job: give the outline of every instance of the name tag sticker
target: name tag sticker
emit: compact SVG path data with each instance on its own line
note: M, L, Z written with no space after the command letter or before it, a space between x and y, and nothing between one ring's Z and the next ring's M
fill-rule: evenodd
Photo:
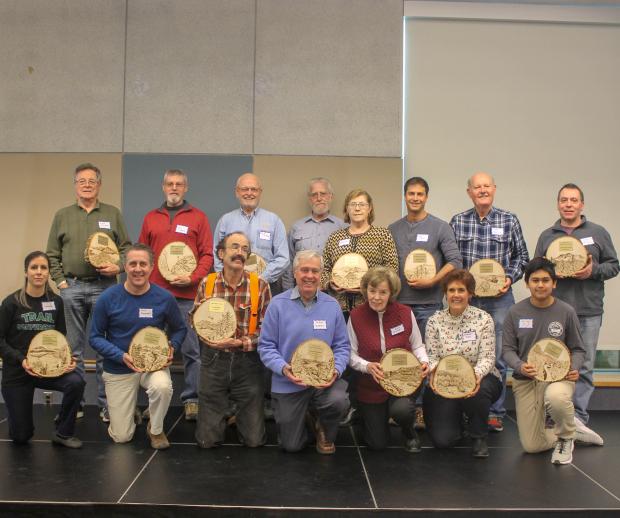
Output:
M184 225L177 224L176 228L176 232L179 233L184 234L188 234L188 227Z
M502 236L504 233L504 229L500 227L492 227L492 235L497 236Z
M42 310L45 311L51 311L56 310L55 303L54 301L43 301L42 304Z
M533 319L519 319L519 328L522 329L532 329L533 327Z
M390 332L392 336L402 333L405 329L403 324L398 325L390 329Z
M260 231L259 235L259 239L264 240L271 240L271 232L265 231Z
M475 331L471 331L463 333L462 338L463 341L473 341L477 340L477 335Z
M428 234L417 234L416 241L419 242L428 242L429 236Z
M326 330L327 328L326 321L324 320L314 320L313 323L314 330Z
M338 246L345 246L350 244L350 238L345 238L347 239L343 239L338 242Z
M592 237L585 237L580 239L581 243L585 246L590 245L594 245L594 241Z
M139 308L139 318L153 318L153 309L151 308Z
M106 229L110 230L111 229L111 225L109 221L98 221L99 228L102 229Z

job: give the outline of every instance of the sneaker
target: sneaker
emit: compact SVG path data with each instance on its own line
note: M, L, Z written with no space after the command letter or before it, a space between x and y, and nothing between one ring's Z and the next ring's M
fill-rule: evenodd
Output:
M556 444L552 455L551 462L554 464L570 464L572 461L572 454L574 447L574 443L573 439L565 439L559 438Z
M489 431L496 432L502 432L504 428L503 425L503 421L501 417L495 416L490 416L488 419L488 425Z
M355 412L356 412L356 408L352 406L350 406L348 412L339 424L339 426L344 427L349 426L352 424Z
M83 447L82 441L76 437L65 437L60 436L57 432L53 434L51 441L55 444L64 446L68 448L78 449Z
M84 409L83 405L80 405L77 411L76 415L76 419L80 419L84 417Z
M472 451L472 456L475 458L489 458L489 452L486 437L473 438Z
M422 407L416 407L415 412L415 422L414 426L416 430L425 430L426 428Z
M185 402L184 406L185 420L188 421L196 421L198 412L198 403L194 401Z
M110 418L108 408L106 407L104 407L100 409L100 411L99 415L103 423L108 423L110 422Z
M170 444L164 432L164 431L156 435L151 433L150 421L147 426L147 434L150 439L151 447L157 450L163 450L169 448Z
M575 441L582 443L600 446L604 446L604 441L602 437L598 434L589 428L584 424L577 418L575 418L576 433L575 434Z

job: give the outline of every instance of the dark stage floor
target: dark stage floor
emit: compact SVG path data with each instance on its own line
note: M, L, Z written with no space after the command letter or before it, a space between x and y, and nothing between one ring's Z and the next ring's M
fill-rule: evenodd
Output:
M425 515L433 510L452 511L459 515L473 512L478 516L499 510L510 511L516 516L531 510L534 514L561 514L576 513L620 515L620 412L593 413L590 425L606 439L605 447L576 447L573 465L555 466L550 463L550 452L528 456L521 451L514 422L507 418L504 432L490 435L491 458L484 460L472 459L467 445L446 451L432 449L423 431L424 448L422 454L407 454L399 445L399 435L394 428L394 446L383 452L374 452L358 446L352 427L340 428L335 456L321 456L310 447L300 454L285 454L277 448L274 424L269 422L268 446L252 450L239 446L233 429L229 430L229 444L215 450L199 450L193 442L194 424L183 421L181 407L170 408L166 424L172 449L157 453L148 446L144 426L139 426L132 444L113 445L94 407L86 407L86 417L78 422L77 434L84 442L83 450L71 450L51 445L49 439L56 408L37 405L35 411L36 435L30 446L16 447L9 441L4 408L0 408L0 514L22 512L34 515L48 516L55 511L62 515L83 514L114 516L137 514L159 516L177 514L181 505L185 514L212 512L220 516L239 514L258 516L289 515L298 512L307 515L348 514L351 509L362 515L418 511Z

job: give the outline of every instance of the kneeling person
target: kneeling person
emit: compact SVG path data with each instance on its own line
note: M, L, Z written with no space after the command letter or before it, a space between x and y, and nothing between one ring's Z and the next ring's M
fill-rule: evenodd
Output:
M170 446L163 429L163 422L172 397L172 383L168 367L171 363L174 350L179 348L185 337L187 329L174 297L164 289L149 283L149 277L153 269L153 252L147 245L135 244L127 250L125 260L126 281L121 285L116 285L104 291L97 301L94 312L90 337L92 347L104 357L104 379L110 417L109 434L114 441L119 443L131 441L135 431L134 415L139 387L145 388L149 401L150 420L147 430L153 449L164 449ZM135 366L128 352L132 337L147 325L167 330L170 343L168 363L163 369L153 372L144 372Z

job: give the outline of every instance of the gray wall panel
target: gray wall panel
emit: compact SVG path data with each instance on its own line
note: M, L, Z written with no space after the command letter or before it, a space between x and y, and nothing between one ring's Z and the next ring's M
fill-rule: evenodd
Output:
M403 7L402 0L317 0L301 2L286 0L258 0L256 31L255 134L254 153L261 154L334 155L349 156L386 156L399 157L401 153L401 118Z
M0 151L50 151L109 152L121 150L122 140L123 78L125 18L125 0L102 0L87 2L80 0L2 0L0 7Z
M255 4L253 0L185 0L181 3L167 0L130 0L128 14L126 93L125 120L125 152L211 153L252 153L252 130Z

